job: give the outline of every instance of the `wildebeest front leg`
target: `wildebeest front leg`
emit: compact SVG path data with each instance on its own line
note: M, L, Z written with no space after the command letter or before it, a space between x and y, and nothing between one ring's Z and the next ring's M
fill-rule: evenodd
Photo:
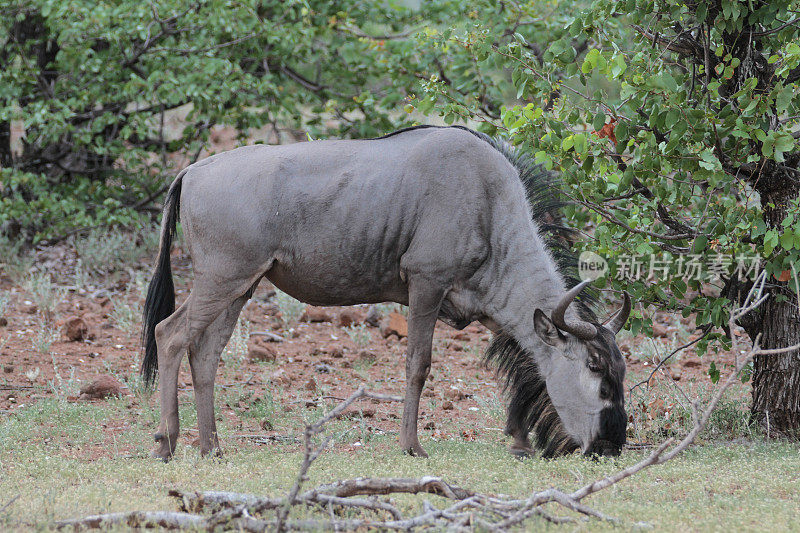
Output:
M406 391L404 401L404 409L400 434L400 444L403 450L413 455L424 457L429 456L419 443L417 429L419 402L421 393L430 370L433 333L444 293L445 292L421 280L411 280L409 287L409 310L408 314L409 330L406 364Z
M508 451L513 455L521 459L533 456L535 452L530 442L528 430L524 430L515 423L509 420L505 429L505 433L513 438L513 442Z
M216 429L214 407L214 386L220 355L230 338L242 308L248 299L247 294L236 300L204 331L195 347L190 350L189 358L193 382L198 420L200 451L203 456L213 452L216 456L221 456L221 450Z

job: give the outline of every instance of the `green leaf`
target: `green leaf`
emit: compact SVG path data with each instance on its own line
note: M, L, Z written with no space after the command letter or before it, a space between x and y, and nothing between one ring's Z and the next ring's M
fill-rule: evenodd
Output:
M779 91L777 95L775 100L776 110L778 113L782 113L786 111L791 103L794 93L795 87L793 84L786 87Z
M606 120L605 113L599 111L594 117L592 124L595 131L600 131L605 124Z
M795 148L795 140L789 133L780 133L774 137L774 147L775 159L778 161L784 161L783 153L791 151Z
M695 239L692 245L691 251L695 254L703 253L705 250L708 243L708 238L704 235L698 235Z
M611 69L611 73L614 78L618 78L624 74L627 69L627 64L624 55L620 54L617 54L614 59Z
M720 377L720 372L717 368L715 364L716 363L712 361L709 368L708 373L709 376L711 381L715 384L719 381Z
M520 98L524 95L526 87L528 80L527 76L517 87L517 93L516 97L519 99Z
M780 238L781 247L785 250L790 251L794 246L794 242L795 236L793 231L790 227L783 232Z
M708 147L699 154L701 159L699 163L700 166L708 170L721 170L722 168L721 164L718 159Z
M587 150L587 142L585 134L579 133L574 135L573 144L576 152L581 155L585 154Z
M764 235L764 252L765 256L769 256L772 252L777 246L779 242L779 236L776 230L770 228Z

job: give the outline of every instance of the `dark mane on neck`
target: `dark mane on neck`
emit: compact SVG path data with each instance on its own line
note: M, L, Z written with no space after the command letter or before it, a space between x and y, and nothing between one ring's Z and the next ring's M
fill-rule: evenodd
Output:
M525 351L515 339L508 334L500 333L493 338L483 358L485 363L495 367L498 375L504 378L504 389L509 399L507 433L527 435L531 430L536 434L536 445L543 450L543 456L548 457L574 452L579 446L566 432L548 394L544 378L540 374L531 354ZM561 208L566 205L557 177L532 159L528 154L514 147L503 139L495 138L462 126L451 126L471 133L486 142L502 154L517 170L519 178L525 190L532 218L538 227L552 257L568 288L573 287L580 281L577 274L578 259L569 246L577 239L576 232L562 224ZM597 318L592 310L597 298L597 292L589 289L583 292L577 302L579 315L585 320L596 323ZM443 126L423 125L402 129L379 138L383 139L418 129L439 128Z
M527 435L532 430L536 436L536 445L541 448L543 457L550 457L571 453L580 447L566 432L547 391L545 379L541 375L532 355L524 350L516 340L507 333L495 335L484 356L485 363L494 365L498 374L505 377L504 389L509 398L508 417L506 433ZM561 209L566 203L560 189L560 183L554 173L548 171L526 154L503 140L477 134L502 154L517 169L519 177L525 189L532 216L568 288L575 286L580 280L578 276L578 258L571 248L571 243L578 239L575 230L562 225ZM597 291L584 290L576 304L582 319L596 323L597 318L592 309L597 300Z
M545 380L541 375L535 362L509 334L501 333L493 338L484 356L484 362L496 367L498 374L504 377L504 390L509 399L508 421L504 432L509 435L526 434L532 431L537 435L535 443L542 451L542 456L548 458L575 452L580 447L566 432L547 392Z
M527 434L532 431L536 434L536 445L541 448L545 458L574 452L579 446L566 432L547 391L545 380L541 375L531 354L525 351L515 339L504 332L494 336L483 357L485 364L494 366L498 375L504 379L504 390L509 399L508 418L506 434ZM579 281L577 269L578 261L577 255L571 250L571 245L577 238L576 231L561 224L562 216L560 211L566 204L556 175L535 162L529 155L500 138L495 138L462 126L449 126L466 131L485 141L498 151L517 169L519 178L525 190L532 218L538 227L552 257L568 288L574 287ZM581 319L597 324L598 320L592 309L597 301L597 292L587 287L575 302ZM432 128L443 128L448 126L420 125L402 129L377 138L384 139L410 131Z

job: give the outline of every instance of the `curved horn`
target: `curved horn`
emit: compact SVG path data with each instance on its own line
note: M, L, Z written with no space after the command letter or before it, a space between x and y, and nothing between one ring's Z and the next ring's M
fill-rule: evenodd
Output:
M615 335L622 329L627 320L631 310L631 302L630 297L627 291L623 291L623 307L610 319L608 327Z
M596 337L598 332L596 327L592 324L584 321L566 322L564 316L567 308L578 294L588 285L593 281L591 280L584 280L566 293L558 303L552 312L551 317L552 322L561 330L570 333L583 340L590 340Z

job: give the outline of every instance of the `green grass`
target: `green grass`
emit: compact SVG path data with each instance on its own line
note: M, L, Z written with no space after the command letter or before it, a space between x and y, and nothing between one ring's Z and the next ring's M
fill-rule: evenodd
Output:
M181 439L175 460L166 465L147 458L155 419L148 407L132 405L130 397L98 404L70 403L53 399L42 400L0 420L0 508L16 496L20 497L0 514L0 530L46 529L54 520L100 513L130 510L175 510L174 504L166 495L169 488L236 491L275 496L285 493L291 486L302 458L299 445L278 443L260 446L230 436L237 431L219 423L226 455L223 460L203 459ZM632 530L648 525L660 531L800 530L800 450L796 444L753 442L713 442L693 448L666 465L654 467L588 499L585 503L621 520L621 527L593 520L567 528L571 530ZM331 425L330 434L339 435L337 447L325 453L312 468L308 485L361 476L442 476L447 481L487 493L523 497L531 492L553 486L567 491L640 460L646 452L627 451L617 460L590 461L576 456L547 461L536 459L519 462L506 452L507 441L498 434L482 434L478 441L435 440L425 431L421 438L431 456L427 461L399 454L394 435L372 435L364 447L353 448L352 443L363 439L364 427L358 420L340 420ZM180 415L185 429L195 424L191 398L181 401ZM399 496L393 498L404 511L419 511L421 497ZM300 436L300 412L279 428L290 435ZM127 428L111 440L102 427L123 421ZM525 529L536 530L553 527L533 518ZM552 507L550 512L565 513Z

